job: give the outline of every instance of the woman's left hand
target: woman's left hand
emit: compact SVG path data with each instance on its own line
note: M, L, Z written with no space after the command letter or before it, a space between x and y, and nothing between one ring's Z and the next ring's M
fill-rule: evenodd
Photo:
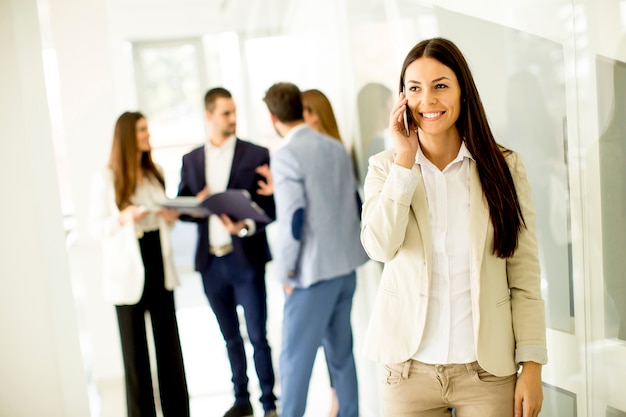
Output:
M533 362L524 362L522 370L518 378L515 389L515 396L514 417L538 417L542 407L543 397L541 375L542 364Z

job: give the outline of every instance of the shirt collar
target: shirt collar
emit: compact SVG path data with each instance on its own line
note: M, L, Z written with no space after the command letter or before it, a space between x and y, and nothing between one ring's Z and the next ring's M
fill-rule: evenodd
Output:
M302 123L297 125L288 131L286 135L284 136L285 144L287 143L293 138L296 133L302 130L307 127L306 123Z
M224 151L229 150L234 150L236 142L236 135L233 134L220 146L219 147L212 144L210 140L208 141L207 146L207 150L220 150Z
M472 160L475 160L467 148L465 144L465 140L463 140L460 147L459 151L455 159L451 161L449 165L463 160L464 158L468 158ZM433 164L425 157L418 142L418 150L416 155L415 162L420 165L427 164Z

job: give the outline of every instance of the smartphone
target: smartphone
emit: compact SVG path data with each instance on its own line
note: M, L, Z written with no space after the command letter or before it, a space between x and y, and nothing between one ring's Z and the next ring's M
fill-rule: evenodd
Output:
M405 133L408 138L410 135L409 125L411 119L410 110L407 103L405 106L405 111L403 116L404 122ZM403 89L403 93L405 93L404 87Z
M408 138L410 135L409 124L410 116L408 106L407 104L407 108L404 113L404 123L405 133Z

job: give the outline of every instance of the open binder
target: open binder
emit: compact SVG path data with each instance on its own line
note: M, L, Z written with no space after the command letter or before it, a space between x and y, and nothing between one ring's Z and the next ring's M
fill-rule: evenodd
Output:
M161 206L177 210L184 214L199 217L206 217L212 214L220 215L225 214L235 221L246 219L251 219L259 223L271 223L271 218L251 198L249 193L245 190L237 189L230 189L223 192L212 194L202 201L198 201L196 197L178 197L164 201Z

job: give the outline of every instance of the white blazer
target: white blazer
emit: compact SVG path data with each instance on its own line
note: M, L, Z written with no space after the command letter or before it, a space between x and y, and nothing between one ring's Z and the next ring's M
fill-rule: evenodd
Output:
M535 213L524 166L515 153L509 153L506 157L515 185L526 226L520 232L518 246L513 256L504 260L493 255L493 229L490 219L488 206L484 197L475 161L470 160L470 274L473 320L477 359L482 368L497 376L511 375L517 371L519 363L527 361L547 363L544 304L540 291L540 276L535 227ZM421 179L412 196L394 188L385 181L393 163L393 149L372 156L364 187L365 200L363 210L361 240L370 257L385 264L364 344L365 357L383 363L400 363L412 358L420 345L425 325L432 264L432 241L426 193L419 166L412 169Z
M94 238L102 241L102 258L103 294L105 299L117 305L130 305L138 303L143 293L145 277L145 273L138 240L133 223L119 224L118 218L120 212L115 201L115 194L112 171L108 168L94 176L92 183L91 196L91 205L89 215L89 229ZM170 238L171 225L159 216L159 227L165 278L165 288L172 291L179 283L173 261Z

